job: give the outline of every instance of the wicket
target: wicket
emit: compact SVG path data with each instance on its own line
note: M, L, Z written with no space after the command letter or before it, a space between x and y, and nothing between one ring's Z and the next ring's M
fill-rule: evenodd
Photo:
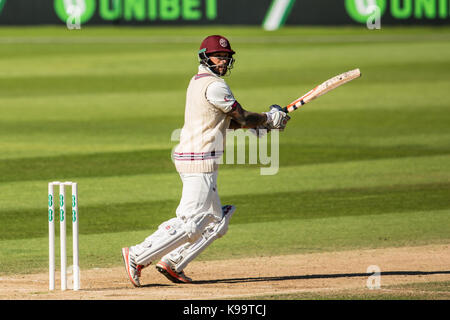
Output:
M63 182L55 181L48 184L48 210L49 232L49 290L55 290L55 221L54 186L59 185L59 211L60 225L61 279L61 290L66 290L67 288L66 246L66 219L65 196L65 186L72 186L72 222L73 244L73 290L80 290L79 252L78 243L78 201L77 182Z

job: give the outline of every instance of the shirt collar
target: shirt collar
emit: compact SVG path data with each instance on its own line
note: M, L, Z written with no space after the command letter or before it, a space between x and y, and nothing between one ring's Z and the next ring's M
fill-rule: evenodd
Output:
M221 78L213 72L207 67L201 64L200 64L198 68L198 74L207 73L208 73L218 78Z

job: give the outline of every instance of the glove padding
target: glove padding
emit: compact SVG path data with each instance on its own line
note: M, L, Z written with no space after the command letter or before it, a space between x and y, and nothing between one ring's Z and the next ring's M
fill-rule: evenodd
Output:
M287 123L290 119L290 115L289 117L282 109L279 105L271 105L270 107L270 111L265 113L267 116L267 121L265 125L268 129L278 129L282 130L286 127Z

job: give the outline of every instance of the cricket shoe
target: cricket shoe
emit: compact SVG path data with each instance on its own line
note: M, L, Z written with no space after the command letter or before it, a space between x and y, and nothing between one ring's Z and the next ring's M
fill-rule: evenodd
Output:
M133 256L130 252L129 247L124 247L126 248L122 248L122 255L126 270L128 276L130 280L135 287L139 287L141 286L140 281L139 279L141 275L141 271L144 266L136 264Z
M165 276L166 276L166 278L175 283L191 283L192 279L186 276L184 272L185 271L178 272L173 269L169 261L165 260L160 260L156 265L156 269Z

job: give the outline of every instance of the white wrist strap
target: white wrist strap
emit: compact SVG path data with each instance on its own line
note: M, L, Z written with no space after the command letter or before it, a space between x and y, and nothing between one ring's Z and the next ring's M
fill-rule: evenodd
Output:
M263 112L266 114L267 118L266 122L264 123L267 124L273 122L273 115L269 112Z

